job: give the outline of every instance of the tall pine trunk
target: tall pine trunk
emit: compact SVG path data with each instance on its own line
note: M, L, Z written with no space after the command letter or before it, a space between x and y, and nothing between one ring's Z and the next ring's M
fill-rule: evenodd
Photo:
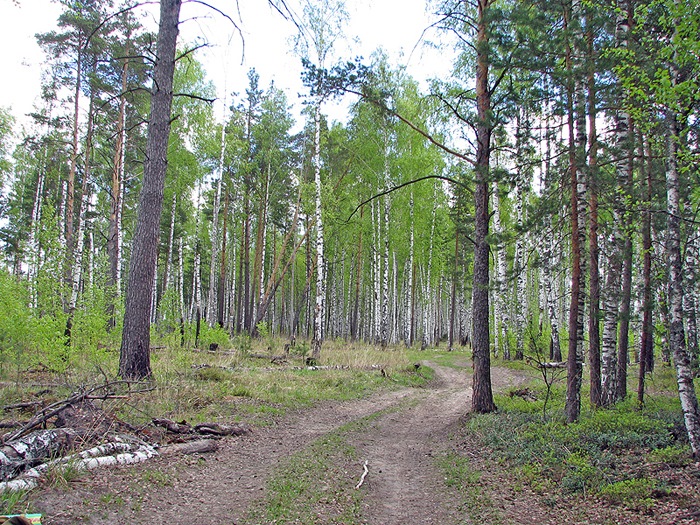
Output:
M150 312L153 299L152 289L156 268L160 218L162 209L164 184L167 165L167 149L170 130L176 48L181 0L160 0L160 19L150 116L147 141L143 181L132 248L126 297L124 323L120 353L119 375L125 379L142 379L151 376L150 355Z
M472 293L473 327L473 385L472 410L478 413L484 413L496 410L492 392L490 368L489 291L489 247L488 243L489 217L489 197L488 192L492 128L491 117L491 92L489 86L488 25L488 11L491 4L491 0L478 0L477 9L477 31L476 94L477 108L476 141L477 145L475 171L475 215L473 289Z

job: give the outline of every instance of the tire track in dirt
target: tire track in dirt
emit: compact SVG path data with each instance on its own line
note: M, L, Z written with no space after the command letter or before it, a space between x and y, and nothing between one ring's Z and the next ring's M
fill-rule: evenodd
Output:
M447 431L469 410L471 393L468 373L464 370L430 365L436 370L436 378L429 387L381 393L362 400L321 403L312 408L292 412L271 426L257 428L250 435L224 441L216 453L200 457L161 458L128 468L110 469L89 474L84 481L69 489L45 489L33 497L33 506L45 515L45 525L64 525L80 523L121 525L139 523L178 525L196 523L203 525L239 522L245 515L251 503L263 496L267 477L290 456L310 443L348 423L380 413L367 435L348 435L359 454L368 460L370 472L362 489L366 491L364 514L371 525L453 523L454 505L445 500L445 491L431 456L446 439ZM518 382L517 373L504 369L493 369L494 385L501 388Z
M252 433L239 438L223 440L220 449L214 454L204 456L158 457L151 461L126 468L107 469L87 474L85 483L75 484L68 492L64 489L47 489L33 496L33 504L45 517L42 522L48 525L66 525L78 523L125 525L139 523L178 525L196 523L203 525L235 524L246 512L251 503L262 496L268 475L290 456L308 444L343 425L400 403L411 395L411 388L378 394L362 400L320 403L313 408L295 411L269 426L256 428Z
M383 525L402 524L446 524L452 522L454 503L445 500L447 496L435 465L434 456L445 441L450 428L468 411L471 403L471 389L466 371L430 365L436 371L436 381L434 387L415 396L414 402L401 411L385 415L376 422L376 429L356 445L361 456L368 461L370 471L367 477L368 496L364 513L369 524Z

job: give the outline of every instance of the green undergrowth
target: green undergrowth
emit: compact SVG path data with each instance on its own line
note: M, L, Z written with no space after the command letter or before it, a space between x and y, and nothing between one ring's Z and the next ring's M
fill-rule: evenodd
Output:
M313 442L290 457L268 478L265 497L254 503L243 523L259 525L277 523L351 524L362 523L362 500L363 492L355 488L363 471L362 464L354 447L347 442L349 433L366 432L380 412L358 421L345 425Z
M265 424L289 410L307 407L319 402L349 400L365 397L379 390L424 386L433 378L433 371L426 365L416 366L419 357L432 356L434 352L411 352L400 346L383 349L375 346L341 341L328 341L324 343L321 360L316 367L307 366L305 359L308 342L300 341L285 355L284 348L287 341L269 336L257 339L241 336L230 339L222 331L206 328L200 346L218 345L215 352L180 347L176 334L171 333L161 337L155 330L152 341L151 366L154 375L153 380L138 384L116 386L111 391L119 396L97 403L106 411L131 424L138 425L148 424L156 416L195 424L206 421L240 421L255 424ZM5 405L35 399L38 391L43 391L40 397L48 402L65 399L73 392L113 380L118 366L118 350L101 349L103 359L98 363L88 360L73 363L68 370L58 373L46 370L8 371L0 380L10 380L0 391L0 403ZM284 356L273 361L259 356ZM56 385L48 389L43 388L47 384Z
M631 397L609 409L590 409L585 401L589 393L583 392L584 405L579 423L566 424L563 417L565 393L563 384L555 384L547 413L543 412L544 387L535 382L517 392L496 396L497 413L472 416L467 421L462 432L474 436L490 451L495 459L509 468L515 467L518 477L540 493L594 494L607 501L638 510L648 509L655 498L665 495L663 482L653 477L648 468L650 461L668 465L683 465L689 462L690 454L683 428L682 415L677 396L671 395L672 388L657 377L659 389L649 394L646 407L640 411Z
M21 514L29 511L27 496L28 492L23 490L24 491L7 491L0 494L0 515L11 514Z
M498 510L494 505L490 497L489 492L484 490L481 481L481 472L473 466L470 458L453 451L439 453L435 458L435 462L442 474L445 485L457 494L458 513L468 516L470 523L480 523L494 525L501 523L502 519Z

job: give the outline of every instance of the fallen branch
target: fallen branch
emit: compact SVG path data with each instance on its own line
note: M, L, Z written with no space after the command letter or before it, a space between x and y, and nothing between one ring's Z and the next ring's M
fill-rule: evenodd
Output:
M368 460L365 460L364 464L363 465L363 472L359 481L355 488L358 489L362 486L369 471L368 468Z
M22 402L3 406L2 410L6 412L13 410L18 410L29 408L34 408L42 405L44 403L41 401L32 401L28 402Z
M154 425L165 428L169 432L180 434L185 434L193 432L193 427L184 421L178 423L172 420L165 418L153 418L152 421Z
M122 398L123 396L116 395L109 391L102 394L96 395L95 392L103 391L108 389L112 390L116 386L122 384L131 385L130 381L116 381L91 387L83 391L74 393L66 399L51 404L40 411L24 425L15 431L7 434L2 437L2 443L16 440L44 423L52 417L58 414L69 406L77 404L88 399L99 399ZM141 393L153 390L154 386L129 393Z

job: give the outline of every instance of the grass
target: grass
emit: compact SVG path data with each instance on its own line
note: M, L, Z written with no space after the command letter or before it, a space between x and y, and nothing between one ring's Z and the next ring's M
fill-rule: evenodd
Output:
M171 334L161 336L154 331L152 343L151 364L155 379L148 385L152 391L128 395L126 399L113 399L102 402L103 409L134 425L148 424L153 417L164 417L196 423L207 421L244 421L254 424L266 424L286 411L310 406L315 402L358 399L381 389L422 386L432 378L432 370L427 366L413 367L419 360L441 355L447 352L411 352L400 346L383 349L370 345L340 341L324 342L321 364L330 368L310 369L305 366L303 355L306 342L299 340L284 364L274 364L267 360L250 358L252 354L281 354L286 340L268 336L259 340L240 336L230 340L217 331L209 330L203 340L217 342L220 352L198 352L179 347L179 340ZM31 384L51 384L50 401L64 399L81 386L101 383L112 377L117 368L118 351L102 349L94 359L75 360L66 373L58 374L42 371L23 372L9 371L3 379L12 379L12 384L0 390L0 402L7 404L28 400L29 389L16 386Z
M445 485L458 494L460 513L466 514L471 523L486 523L494 525L501 523L502 519L498 510L493 504L488 492L484 490L481 481L481 473L473 467L470 459L454 451L440 453L435 459L436 464L442 473Z
M350 433L365 432L379 414L374 414L366 418L350 423L320 438L292 456L269 477L267 484L266 496L254 504L245 521L250 524L291 523L340 524L363 523L361 505L363 492L354 488L363 469L354 447L348 444L347 437Z
M19 514L27 512L27 491L16 491L12 492L4 492L0 494L0 515L9 514Z

